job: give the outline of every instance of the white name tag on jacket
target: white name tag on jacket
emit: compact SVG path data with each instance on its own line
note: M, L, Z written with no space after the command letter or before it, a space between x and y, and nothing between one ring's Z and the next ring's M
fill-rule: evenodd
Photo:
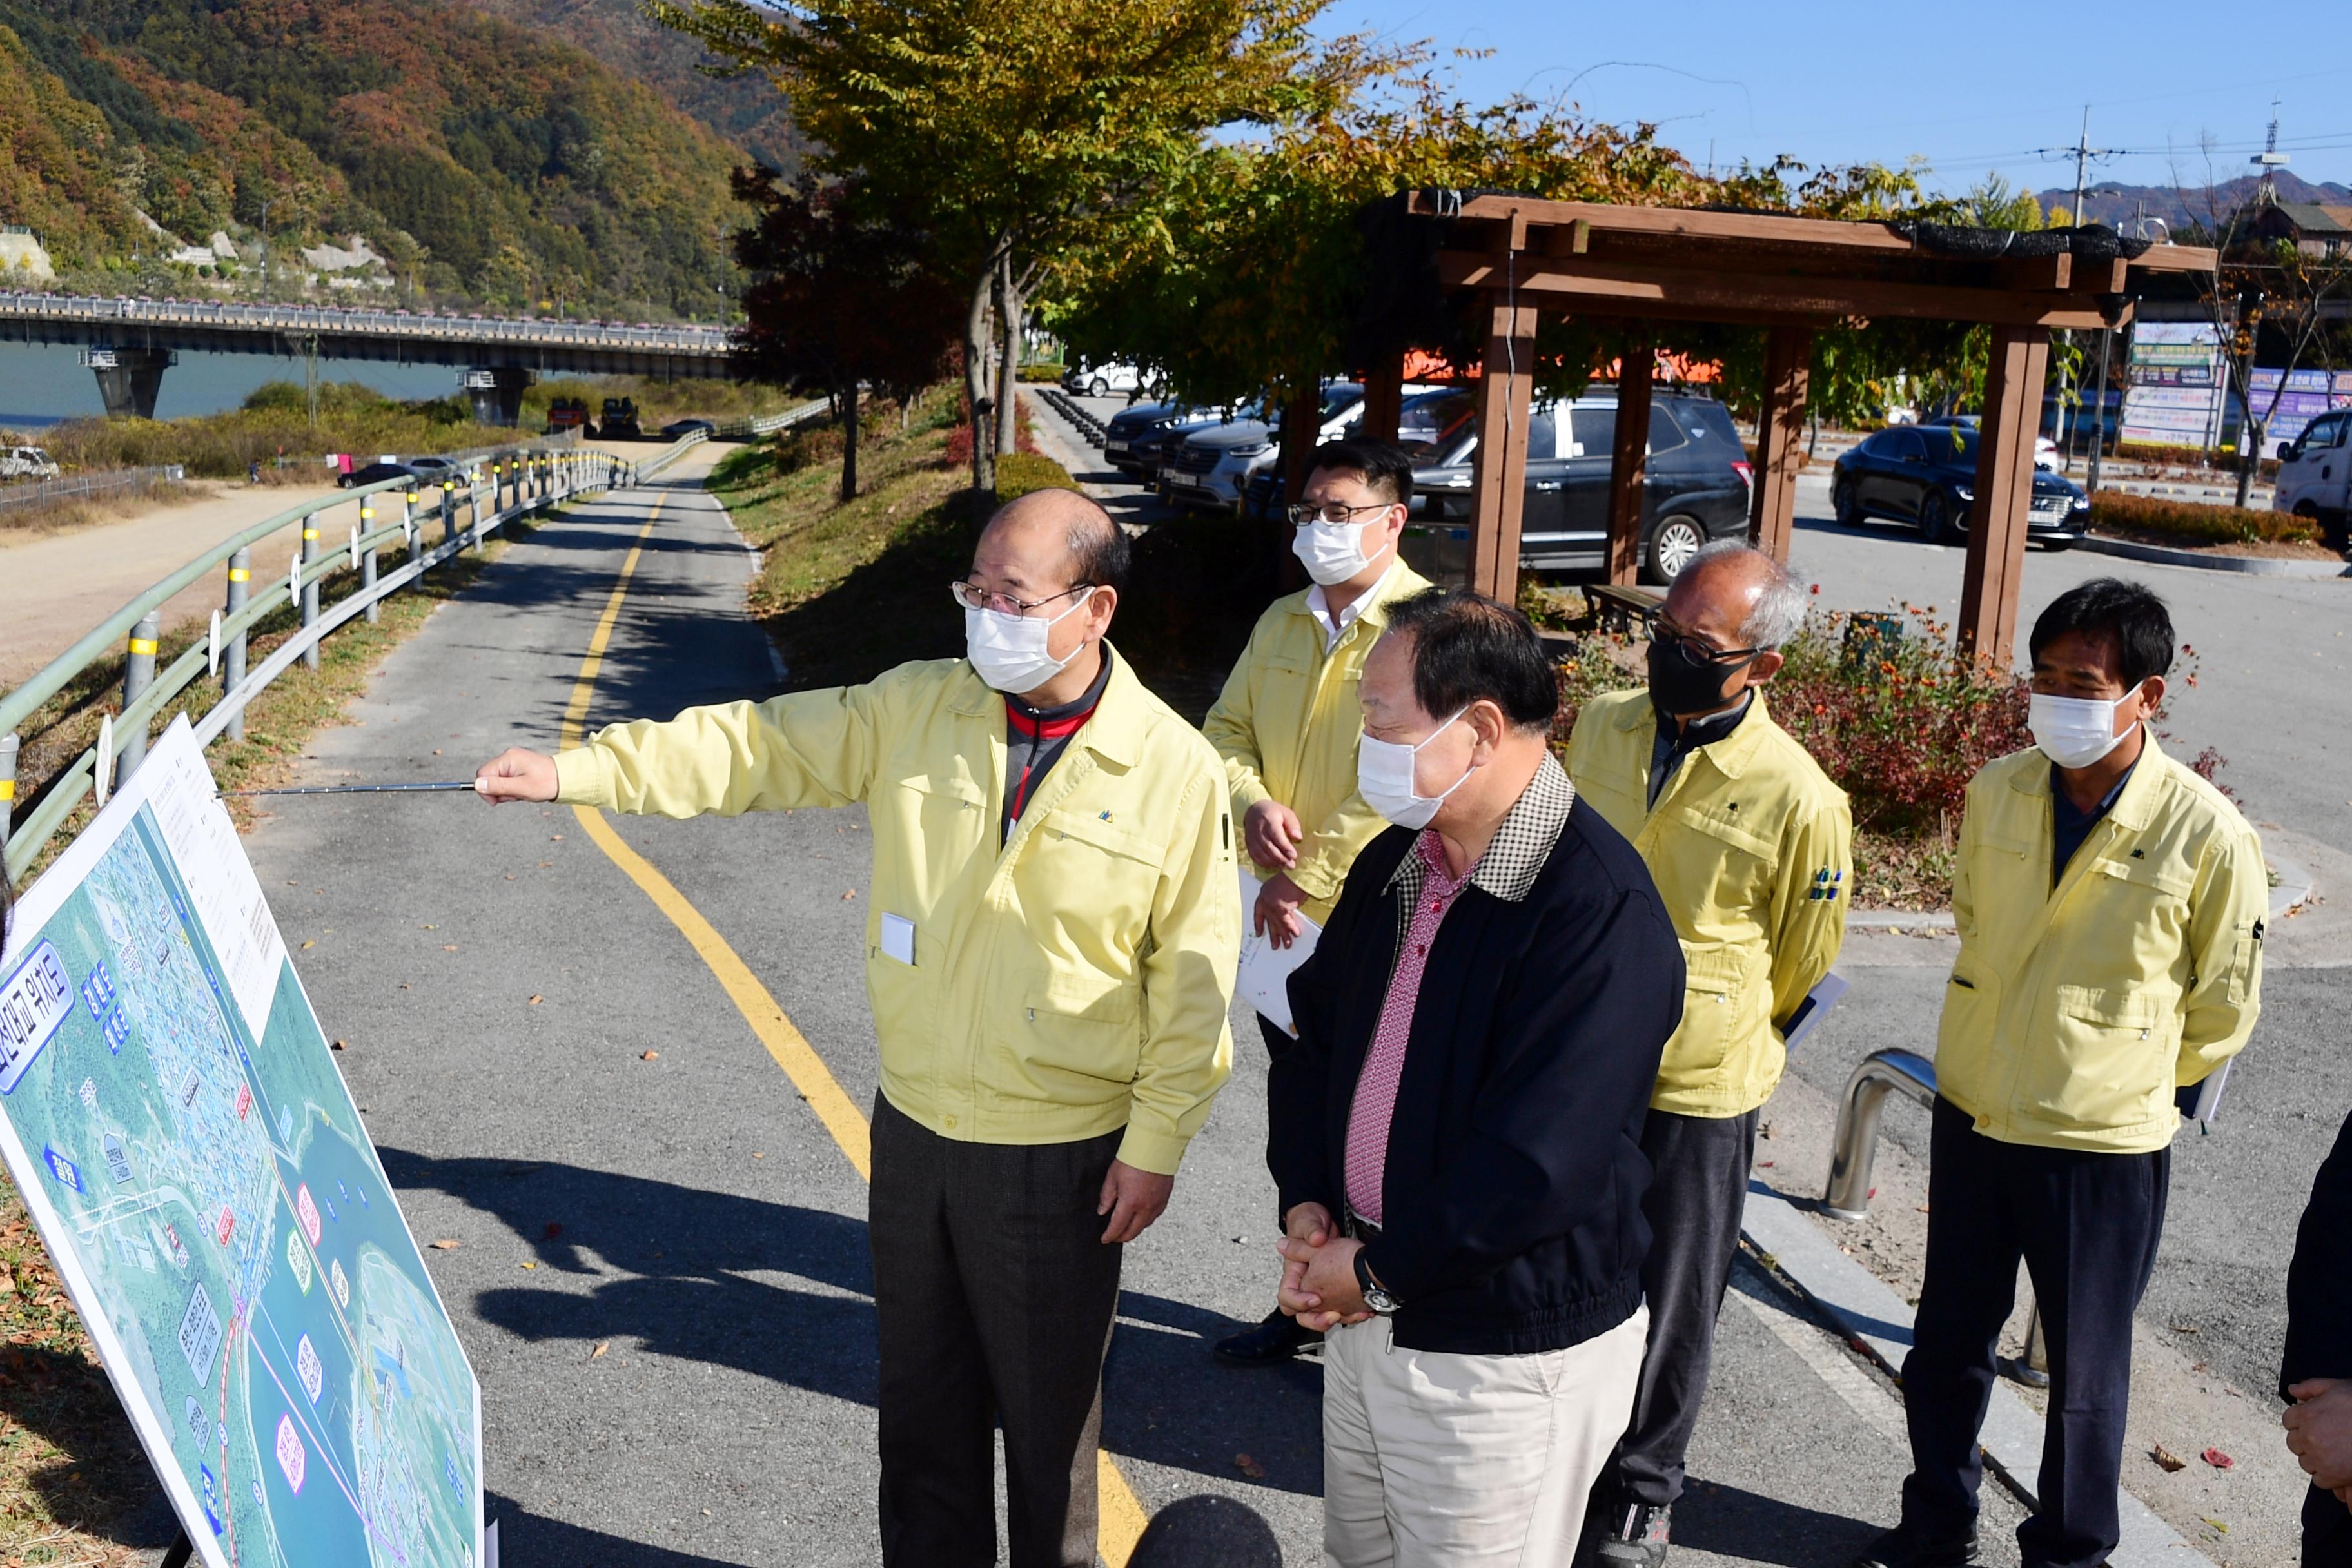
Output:
M1295 1037L1297 1033L1286 987L1288 978L1313 952L1323 928L1302 915L1303 934L1287 948L1281 948L1255 931L1255 909L1262 885L1246 867L1238 868L1243 934L1236 984L1239 997Z
M879 928L880 949L883 955L910 966L915 963L915 926L912 921L899 915L885 912L880 916Z

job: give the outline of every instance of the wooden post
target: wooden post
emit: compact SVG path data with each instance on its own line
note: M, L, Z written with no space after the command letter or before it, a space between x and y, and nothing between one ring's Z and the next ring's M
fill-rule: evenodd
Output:
M1751 543L1785 565L1789 558L1794 515L1797 468L1802 449L1803 408L1809 387L1811 329L1783 324L1769 330L1751 497Z
M1310 382L1301 390L1294 391L1284 406L1284 427L1281 460L1284 482L1282 488L1285 505L1297 503L1311 468L1311 456L1319 440L1322 405L1319 389Z
M1641 561L1648 440L1655 354L1645 335L1628 342L1621 363L1609 495L1609 581L1615 584L1632 584L1637 580Z
M1469 587L1507 604L1516 604L1520 534L1525 492L1537 313L1533 307L1507 302L1499 293L1488 293L1489 325L1477 401L1478 442L1474 459L1472 528L1469 544Z
M1989 658L1996 669L2006 672L2011 662L2032 493L2033 460L2050 350L2050 331L2046 327L1994 327L1966 556L1966 574L1958 627L1959 647Z
M1394 443L1398 437L1402 393L1402 360L1401 356L1375 366L1366 373L1364 411L1358 433L1365 438Z

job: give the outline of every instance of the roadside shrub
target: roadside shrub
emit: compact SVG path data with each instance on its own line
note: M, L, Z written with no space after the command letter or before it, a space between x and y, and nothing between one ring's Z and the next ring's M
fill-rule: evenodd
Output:
M2234 451L2215 452L2202 447L2134 444L2116 446L2115 455L2117 459L2173 466L2203 468L2218 467L2233 471L2236 459ZM2276 459L2265 458L2259 461L2257 470L2259 477L2273 478L2279 466Z
M1039 384L1055 384L1059 382L1066 367L1059 363L1041 362L1018 367L1018 378L1022 383Z
M1949 626L1933 619L1933 608L1905 605L1902 615L1817 614L1784 651L1788 664L1764 691L1772 714L1850 796L1857 827L1904 837L1945 837L1957 830L1968 781L1988 762L2027 746L2028 679L1958 653L1948 642ZM1587 639L1582 653L1561 667L1561 708L1554 742L1564 748L1579 709L1595 694L1644 684L1642 639L1619 636Z
M2145 534L2190 546L2254 542L2316 542L2320 535L2316 521L2291 514L2187 501L2167 497L2133 495L2104 489L2091 494L2091 524L2095 530Z
M1072 474L1055 460L1034 452L1021 452L998 458L995 472L997 499L1000 504L1036 490L1050 489L1079 489Z

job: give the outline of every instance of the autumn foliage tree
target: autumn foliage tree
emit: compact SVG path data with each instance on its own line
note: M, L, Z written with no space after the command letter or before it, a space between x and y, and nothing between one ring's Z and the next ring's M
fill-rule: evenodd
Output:
M735 195L753 210L755 221L735 237L736 258L751 279L743 295L744 322L736 334L736 354L747 376L833 398L844 422L845 437L839 493L845 502L856 495L860 383L903 394L942 374L961 321L962 291L930 265L929 236L919 220L857 179L825 183L806 173L788 182L773 169L760 165L734 174Z
M1021 333L1025 295L1045 265L1151 216L1157 194L1203 156L1210 131L1242 122L1283 123L1335 104L1378 62L1357 39L1318 40L1308 29L1329 0L802 0L789 16L747 0L685 0L650 7L664 21L700 38L720 58L766 74L792 100L794 122L819 150L813 157L826 173L858 177L924 214L936 252L960 273L965 304L963 367L973 426L972 480L976 489L992 487L998 386Z

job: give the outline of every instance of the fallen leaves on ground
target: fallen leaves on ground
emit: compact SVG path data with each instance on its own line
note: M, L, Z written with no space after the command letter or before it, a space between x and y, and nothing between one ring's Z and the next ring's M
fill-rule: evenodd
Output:
M652 1061L659 1059L659 1053L653 1049L646 1049L641 1053L640 1060Z
M533 994L528 998L528 1005L536 1006L542 1004L544 999L542 994Z
M854 888L845 891L841 897L843 901L854 900L856 897L856 891Z
M2168 1473L2176 1473L2185 1468L2186 1461L2168 1450L2159 1444L2150 1448L2150 1457L2158 1467Z
M306 951L315 948L316 942L315 939L306 939L299 944L301 950Z
M348 1050L347 1041L339 1038L332 1041L331 1048L336 1051Z
M2234 1461L2231 1456L2216 1447L2209 1447L2203 1450L2200 1458L2209 1465L2218 1469L2227 1469L2233 1467Z
M427 1246L437 1250L452 1250L461 1247L461 1242L455 1238L441 1238L431 1241Z
M551 1240L559 1237L562 1233L563 1226L560 1222L547 1222L544 1227L544 1238Z
M1244 1474L1254 1479L1265 1479L1268 1472L1247 1452L1240 1452L1234 1457L1234 1462Z
M602 1357L606 1354L610 1345L610 1341L599 1342L592 1351L587 1359L592 1362Z

